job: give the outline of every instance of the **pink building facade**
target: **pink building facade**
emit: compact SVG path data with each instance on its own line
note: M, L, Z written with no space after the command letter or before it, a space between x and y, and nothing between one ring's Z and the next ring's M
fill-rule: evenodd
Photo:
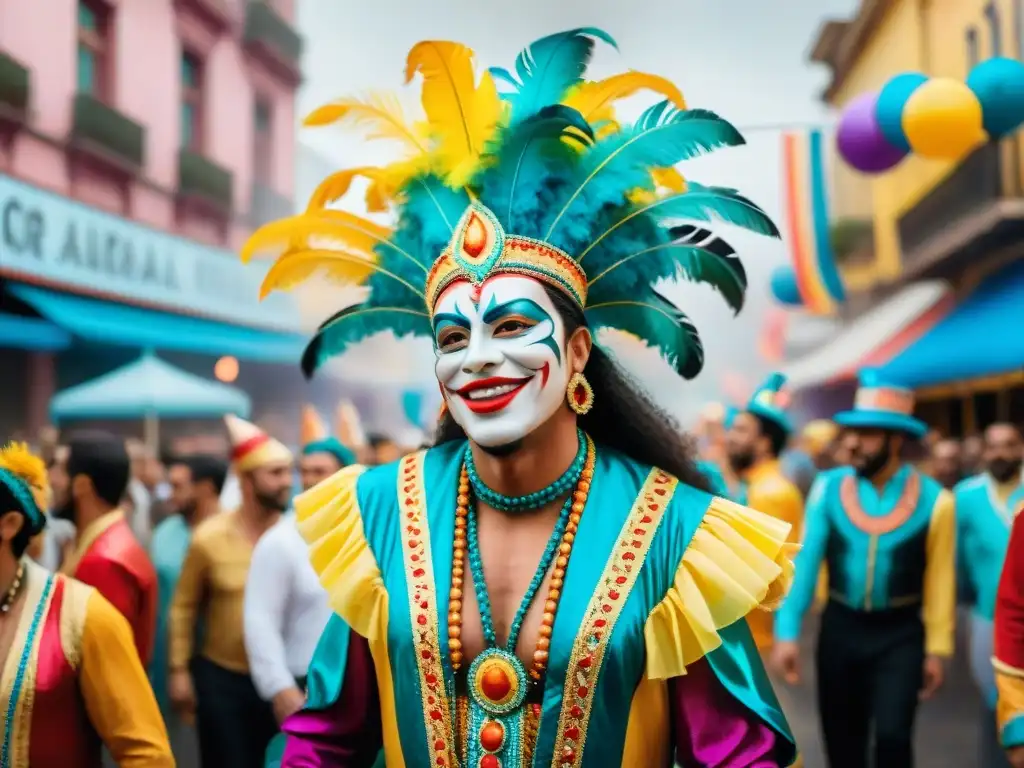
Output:
M0 390L9 393L0 407L0 433L35 429L48 421L49 401L57 389L108 370L145 349L172 358L194 372L212 376L214 361L226 354L240 361L240 385L253 370L262 376L296 361L301 320L294 302L283 296L259 303L260 268L242 266L235 254L248 233L260 223L292 213L295 120L294 97L300 78L301 40L293 28L293 0L0 0L0 371Z

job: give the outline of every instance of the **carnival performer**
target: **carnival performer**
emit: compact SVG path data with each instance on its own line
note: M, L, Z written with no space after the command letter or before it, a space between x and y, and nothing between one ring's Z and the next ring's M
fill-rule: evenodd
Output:
M168 465L168 477L171 488L170 502L173 513L157 525L151 540L151 555L158 578L159 588L159 606L153 659L149 668L150 679L164 718L174 753L182 765L198 765L196 734L189 717L184 719L171 706L168 688L169 666L169 629L171 604L194 531L200 524L221 512L220 499L227 472L227 462L219 456L197 454L174 457Z
M620 329L647 341L685 378L696 376L704 361L699 336L683 312L651 287L658 279L678 275L715 283L738 310L745 278L733 249L702 226L718 218L765 235L778 236L767 214L736 191L684 182L672 166L702 152L743 142L735 128L712 112L687 109L678 89L660 77L633 72L592 84L582 79L594 45L609 35L588 27L539 39L520 55L515 74L501 70L475 75L471 50L457 43L429 41L412 48L406 75L421 75L425 121L398 124L388 97L367 103L343 99L311 115L314 124L344 119L376 120L375 129L407 138L411 157L387 168L342 172L323 183L303 215L259 229L243 252L285 251L268 273L262 290L287 287L320 269L337 281L368 285L368 299L328 319L303 356L307 373L358 340L383 330L431 337L436 351L435 372L447 407L435 447L374 469L348 467L295 500L299 524L333 607L352 628L318 647L309 674L331 684L287 723L285 766L367 766L383 745L388 766L658 766L672 764L734 768L789 766L796 757L792 738L742 617L781 599L791 575L787 524L713 495L679 431L593 339L599 328ZM371 202L398 207L395 231L327 206L357 173L371 176ZM616 98L647 88L666 96L630 125L619 125L610 106ZM515 86L500 98L494 80Z
M1001 576L999 581L994 615L993 662L998 696L996 712L1000 741L1013 768L1024 768L1024 513L1024 498L1014 507L1015 513Z
M992 664L993 650L993 621L998 586L1013 521L1011 497L1023 488L1021 471L1024 447L1020 430L1011 423L995 423L984 431L983 473L960 482L954 489L957 523L957 569L962 602L970 607L970 664L972 675L981 695L982 725L978 768L997 768L1006 764L999 746L994 713L997 695Z
M301 708L305 701L305 678L316 645L331 614L326 593L309 563L306 546L297 528L293 514L286 514L266 532L254 549L245 592L244 615L245 643L254 684L261 697L272 705L279 723ZM345 467L355 464L355 458L336 438L323 436L304 444L299 462L303 490L307 490Z
M795 539L799 534L804 510L803 498L798 488L783 473L779 458L793 429L788 416L779 401L779 394L785 382L785 377L777 373L771 375L754 394L744 410L739 412L733 417L727 436L728 462L745 487L745 503L758 510L778 518L791 526L791 538ZM773 616L765 612L754 612L748 618L755 643L762 652L769 650L773 643Z
M123 614L131 626L140 658L145 666L151 660L154 645L158 604L158 585L155 570L146 552L138 542L119 505L125 493L130 477L130 460L126 445L119 437L102 432L84 432L70 440L65 451L58 452L57 462L51 471L54 493L54 507L58 516L74 522L77 532L75 547L62 563L61 572L94 587Z
M270 706L259 697L252 680L244 640L244 594L254 546L289 505L292 492L292 454L284 445L253 424L229 414L225 419L232 447L232 469L239 478L243 504L236 510L212 516L194 530L170 610L169 694L178 715L196 720L202 765L220 768L251 768L263 763L265 750L278 729ZM195 640L201 625L202 644L197 649Z
M863 371L853 410L834 416L853 454L853 467L825 471L815 482L808 500L802 549L796 559L796 575L792 592L776 615L774 661L789 683L799 680L799 639L803 617L812 603L821 565L826 563L829 583L828 601L822 616L817 651L818 706L830 768L912 768L914 718L920 700L929 698L942 685L945 661L953 652L955 617L955 517L952 494L899 458L905 442L925 435L926 425L913 417L913 392L889 384L876 370Z
M136 650L131 629L125 618L99 591L65 575L51 573L24 556L29 539L42 531L50 495L45 464L22 444L9 444L0 451L0 673L0 768L101 768L101 747L106 747L115 763L123 768L173 768L174 763L161 716Z

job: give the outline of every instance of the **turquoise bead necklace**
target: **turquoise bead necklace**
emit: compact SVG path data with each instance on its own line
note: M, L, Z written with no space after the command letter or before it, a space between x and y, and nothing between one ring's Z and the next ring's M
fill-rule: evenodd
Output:
M532 511L543 507L570 492L577 483L583 470L587 454L587 440L582 430L578 430L578 448L576 456L564 474L543 489L520 496L511 496L500 493L488 487L479 476L470 447L466 445L464 461L469 480L476 498L496 510L509 513Z
M527 613L535 598L557 553L559 545L565 533L574 497L570 495L562 506L556 523L534 575L526 591L511 625L508 638L504 646L498 643L494 625L492 611L485 579L479 545L477 515L473 512L467 517L467 555L479 610L484 637L489 647L502 648L514 654L520 632Z

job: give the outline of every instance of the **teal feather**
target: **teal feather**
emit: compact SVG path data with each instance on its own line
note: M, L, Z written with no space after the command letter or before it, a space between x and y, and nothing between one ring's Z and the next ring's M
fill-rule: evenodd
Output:
M568 185L565 201L542 238L571 251L573 233L579 229L579 221L593 218L595 212L608 205L621 205L628 190L650 186L651 169L671 167L683 161L722 147L743 145L744 141L740 133L728 122L707 110L677 110L666 100L644 112L635 124L598 142L582 156L573 181ZM568 236L557 231L560 225L569 230Z
M617 44L612 37L602 30L588 26L547 36L532 43L517 56L514 75L504 68L493 68L489 71L496 80L512 86L513 92L503 94L503 98L511 104L510 124L514 125L531 117L545 107L560 103L568 90L581 82L593 53L595 40L599 39L616 48Z
M576 151L567 142L586 147L594 140L592 128L578 111L563 105L552 105L542 109L534 116L513 127L504 130L498 140L489 150L487 160L494 163L483 176L482 195L508 232L518 232L515 214L527 208L537 196L536 181L545 177L553 161L569 162Z
M640 295L658 280L683 278L695 282L708 284L720 293L734 312L738 314L744 303L747 281L745 270L729 244L705 230L688 224L669 231L669 237L655 244L643 243L641 248L619 256L618 260L599 272L591 272L587 301L596 304L623 296Z
M646 295L638 297L622 296L618 299L588 306L585 313L589 326L595 330L605 327L614 328L635 335L659 351L661 355L683 378L691 379L698 375L704 364L704 350L697 329L687 316L673 304L655 291L651 289Z
M379 332L390 331L398 338L409 336L430 336L432 332L429 317L422 306L417 310L402 306L374 306L368 302L343 309L323 323L304 351L301 361L302 370L308 379L325 362L332 357L342 354L351 345Z

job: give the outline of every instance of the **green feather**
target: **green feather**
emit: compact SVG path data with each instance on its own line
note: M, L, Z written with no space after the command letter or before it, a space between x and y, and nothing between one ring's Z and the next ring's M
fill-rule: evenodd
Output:
M323 323L304 351L301 362L302 369L307 378L311 377L318 368L331 357L342 354L351 345L379 332L392 331L399 338L410 335L428 336L432 333L428 313L398 306L373 306L368 302L343 309Z
M703 366L704 350L696 328L687 316L674 305L652 289L647 296L608 301L587 307L585 313L589 326L595 330L605 327L618 329L638 337L649 345L658 349L661 355L683 378L691 379L698 375Z

